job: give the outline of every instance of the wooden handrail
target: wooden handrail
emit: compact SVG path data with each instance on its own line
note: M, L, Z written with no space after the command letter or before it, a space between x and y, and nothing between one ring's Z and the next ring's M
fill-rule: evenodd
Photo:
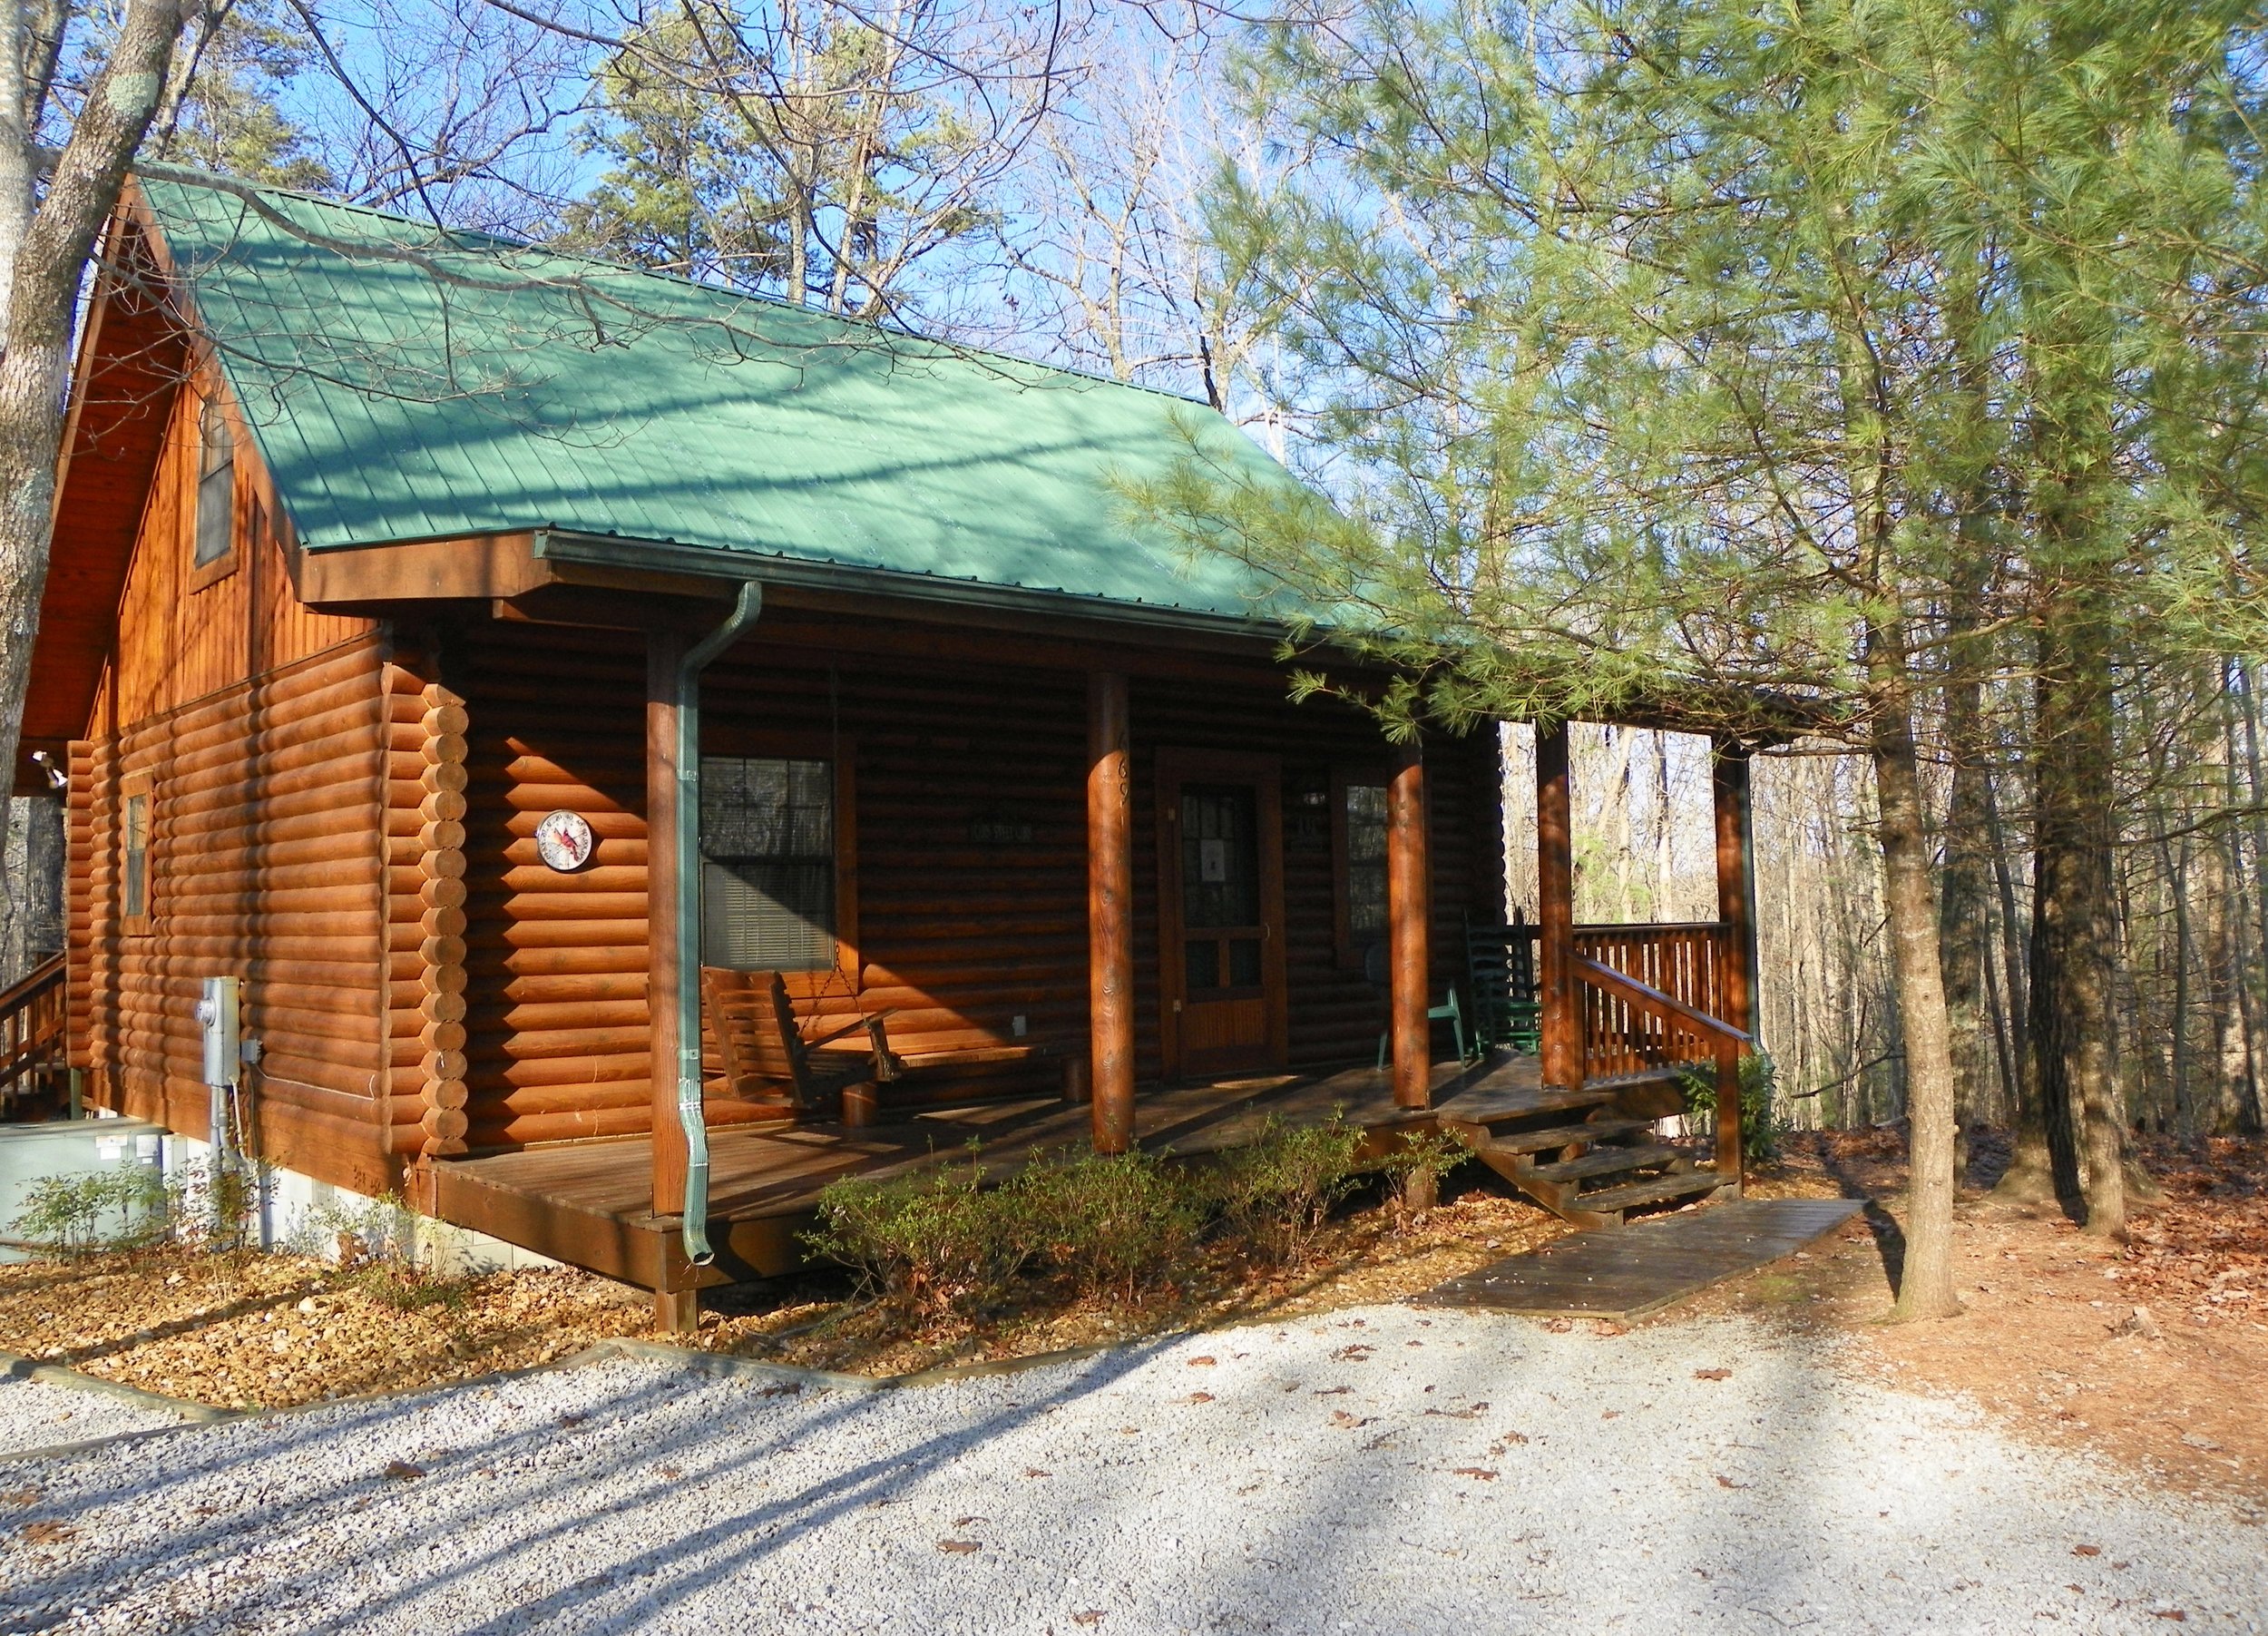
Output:
M14 985L0 993L0 1020L28 1005L44 993L63 981L66 965L66 955L59 951L37 965Z
M1590 957L1578 954L1572 965L1579 983L1612 996L1635 1011L1654 1016L1669 1028L1681 1028L1708 1043L1714 1060L1716 1112L1714 1139L1714 1167L1738 1184L1743 1173L1745 1160L1742 1127L1740 1059L1755 1042L1747 1033Z
M14 1095L19 1080L55 1067L67 1030L67 1008L64 1003L65 957L61 953L43 962L19 981L0 993L0 1095Z
M1668 1020L1682 1022L1702 1033L1741 1046L1752 1044L1752 1036L1718 1018L1707 1014L1588 956L1576 955L1577 971L1585 982L1619 995L1628 1003Z

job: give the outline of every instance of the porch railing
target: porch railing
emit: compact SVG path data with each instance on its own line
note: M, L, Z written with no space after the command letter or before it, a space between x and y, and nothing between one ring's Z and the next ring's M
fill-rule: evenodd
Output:
M67 1018L64 956L60 953L47 959L14 985L0 993L0 1110L13 1111L13 1103L46 1088L41 1083L61 1071L64 1063Z
M1706 924L1577 927L1575 962L1587 1082L1688 1065L1706 1071L1716 1092L1715 1164L1719 1171L1738 1177L1743 1162L1740 1115L1739 1060L1752 1046L1751 1035L1726 1021L1730 959L1736 957L1727 926Z
M1718 923L1579 926L1575 930L1576 955L1709 1019L1722 1019L1727 1007L1725 963L1732 952L1727 929ZM1707 1063L1716 1060L1714 1044L1612 989L1589 980L1591 974L1579 968L1585 979L1579 991L1583 1013L1584 1073L1586 1081L1688 1063Z

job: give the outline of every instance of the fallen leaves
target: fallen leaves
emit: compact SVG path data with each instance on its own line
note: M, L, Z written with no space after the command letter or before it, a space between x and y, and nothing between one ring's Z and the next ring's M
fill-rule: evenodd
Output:
M1493 1469L1472 1466L1453 1469L1452 1474L1482 1482L1491 1483L1498 1480L1500 1473Z
M388 1462L383 1469L382 1475L386 1478L400 1481L413 1481L422 1478L427 1474L425 1468L406 1461L396 1460Z
M936 1549L942 1553L955 1554L965 1554L974 1553L981 1549L981 1541L954 1538L944 1538L936 1541Z
M1376 1416L1357 1416L1344 1410L1334 1410L1331 1416L1331 1425L1341 1429L1353 1429L1375 1424Z
M41 1520L25 1524L21 1531L22 1537L28 1543L36 1545L48 1545L64 1543L77 1536L79 1531L75 1526L63 1522L52 1520Z
M1098 1609L1090 1609L1072 1613L1070 1616L1073 1623L1081 1626L1093 1626L1099 1624L1107 1615L1106 1611Z
M2092 1544L2082 1543L2073 1547L2071 1554L2079 1557L2095 1557L2101 1555L2101 1547Z
M1720 1474L1715 1475L1715 1480L1720 1487L1728 1490L1739 1490L1750 1488L1752 1484L1736 1482Z
M1188 1395L1186 1401L1192 1405L1206 1404L1215 1401L1214 1395L1201 1390Z
M642 1298L591 1275L562 1269L525 1269L460 1283L414 1285L339 1271L308 1258L284 1255L223 1257L170 1248L152 1251L0 1268L0 1348L41 1357L112 1381L169 1396L226 1406L282 1407L359 1393L434 1385L549 1363L608 1337L641 1335L651 1321Z
M1725 1367L1696 1368L1693 1373L1695 1379L1712 1381L1721 1381L1730 1377L1731 1370Z
M1188 1367L1217 1367L1218 1359L1209 1355L1201 1355L1188 1359Z

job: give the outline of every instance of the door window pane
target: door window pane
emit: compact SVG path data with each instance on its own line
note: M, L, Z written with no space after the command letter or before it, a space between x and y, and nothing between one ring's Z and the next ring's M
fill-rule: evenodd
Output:
M703 757L701 761L702 959L707 965L749 971L826 969L835 962L834 769L829 761L766 758Z
M1185 985L1190 992L1214 990L1221 987L1220 975L1219 943L1212 938L1187 940L1185 944Z
M1229 962L1229 985L1245 989L1261 985L1261 945L1258 939L1238 938L1228 942Z
M1184 786L1181 803L1183 923L1188 927L1256 926L1259 920L1259 884L1256 791L1250 786Z

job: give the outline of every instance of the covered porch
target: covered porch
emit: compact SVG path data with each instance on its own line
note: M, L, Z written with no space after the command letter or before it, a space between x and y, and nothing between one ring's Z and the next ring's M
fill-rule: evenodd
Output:
M582 874L539 875L525 855L532 823L547 808L610 798L603 780L579 772L584 744L480 673L426 690L471 725L448 749L468 764L472 801L455 874L471 922L459 969L428 986L470 995L470 1046L441 1063L473 1084L436 1082L414 1195L440 1218L652 1289L665 1325L689 1324L699 1288L788 1270L821 1188L845 1174L892 1174L982 1141L991 1165L1079 1142L1199 1155L1244 1142L1271 1117L1299 1123L1342 1116L1369 1131L1451 1130L1532 1199L1587 1227L1739 1182L1738 1094L1721 1094L1714 1148L1664 1147L1653 1122L1685 1111L1682 1077L1697 1066L1732 1092L1748 1038L1753 968L1745 755L1725 745L1714 757L1719 919L1694 926L1577 926L1565 727L1538 733L1540 916L1533 926L1495 926L1537 1049L1456 1061L1437 1014L1452 990L1469 1021L1489 1008L1455 927L1504 913L1498 739L1392 748L1344 725L1330 744L1295 749L1260 711L1283 706L1281 677L1145 655L1126 670L1031 669L990 693L964 670L886 670L885 635L853 638L816 617L763 626L770 658L719 662L706 734L680 681L692 637L681 622L646 634L642 814L601 824L596 863ZM835 1066L866 1045L845 1023L876 1015L908 1060L993 1076L998 1089L870 1094L788 1109L717 1073L719 973L703 958L699 902L681 883L703 868L691 754L800 756L826 771L837 833L836 964L792 994L796 1024ZM565 1010L569 946L641 864L642 1026L543 1033L521 1022ZM1351 787L1380 797L1379 936L1349 961L1343 800ZM985 778L972 726L1084 753L1019 765L1017 798L973 800L950 780ZM827 731L785 735L761 724L822 651ZM1226 874L1251 873L1254 907L1224 909L1210 856L1179 821L1227 810ZM611 1107L579 1133L582 1076L610 1083L643 1070L645 1108ZM504 869L481 880L483 781L507 785L487 819ZM959 664L980 651L934 639L923 657ZM953 956L922 969L915 955L964 927ZM713 1264L687 1257L688 1216L715 1249ZM505 756L501 777L482 768L484 723ZM1234 862L1238 821L1257 836L1249 864ZM941 770L936 747L951 741L971 766ZM1027 661L1069 654L1025 643Z

